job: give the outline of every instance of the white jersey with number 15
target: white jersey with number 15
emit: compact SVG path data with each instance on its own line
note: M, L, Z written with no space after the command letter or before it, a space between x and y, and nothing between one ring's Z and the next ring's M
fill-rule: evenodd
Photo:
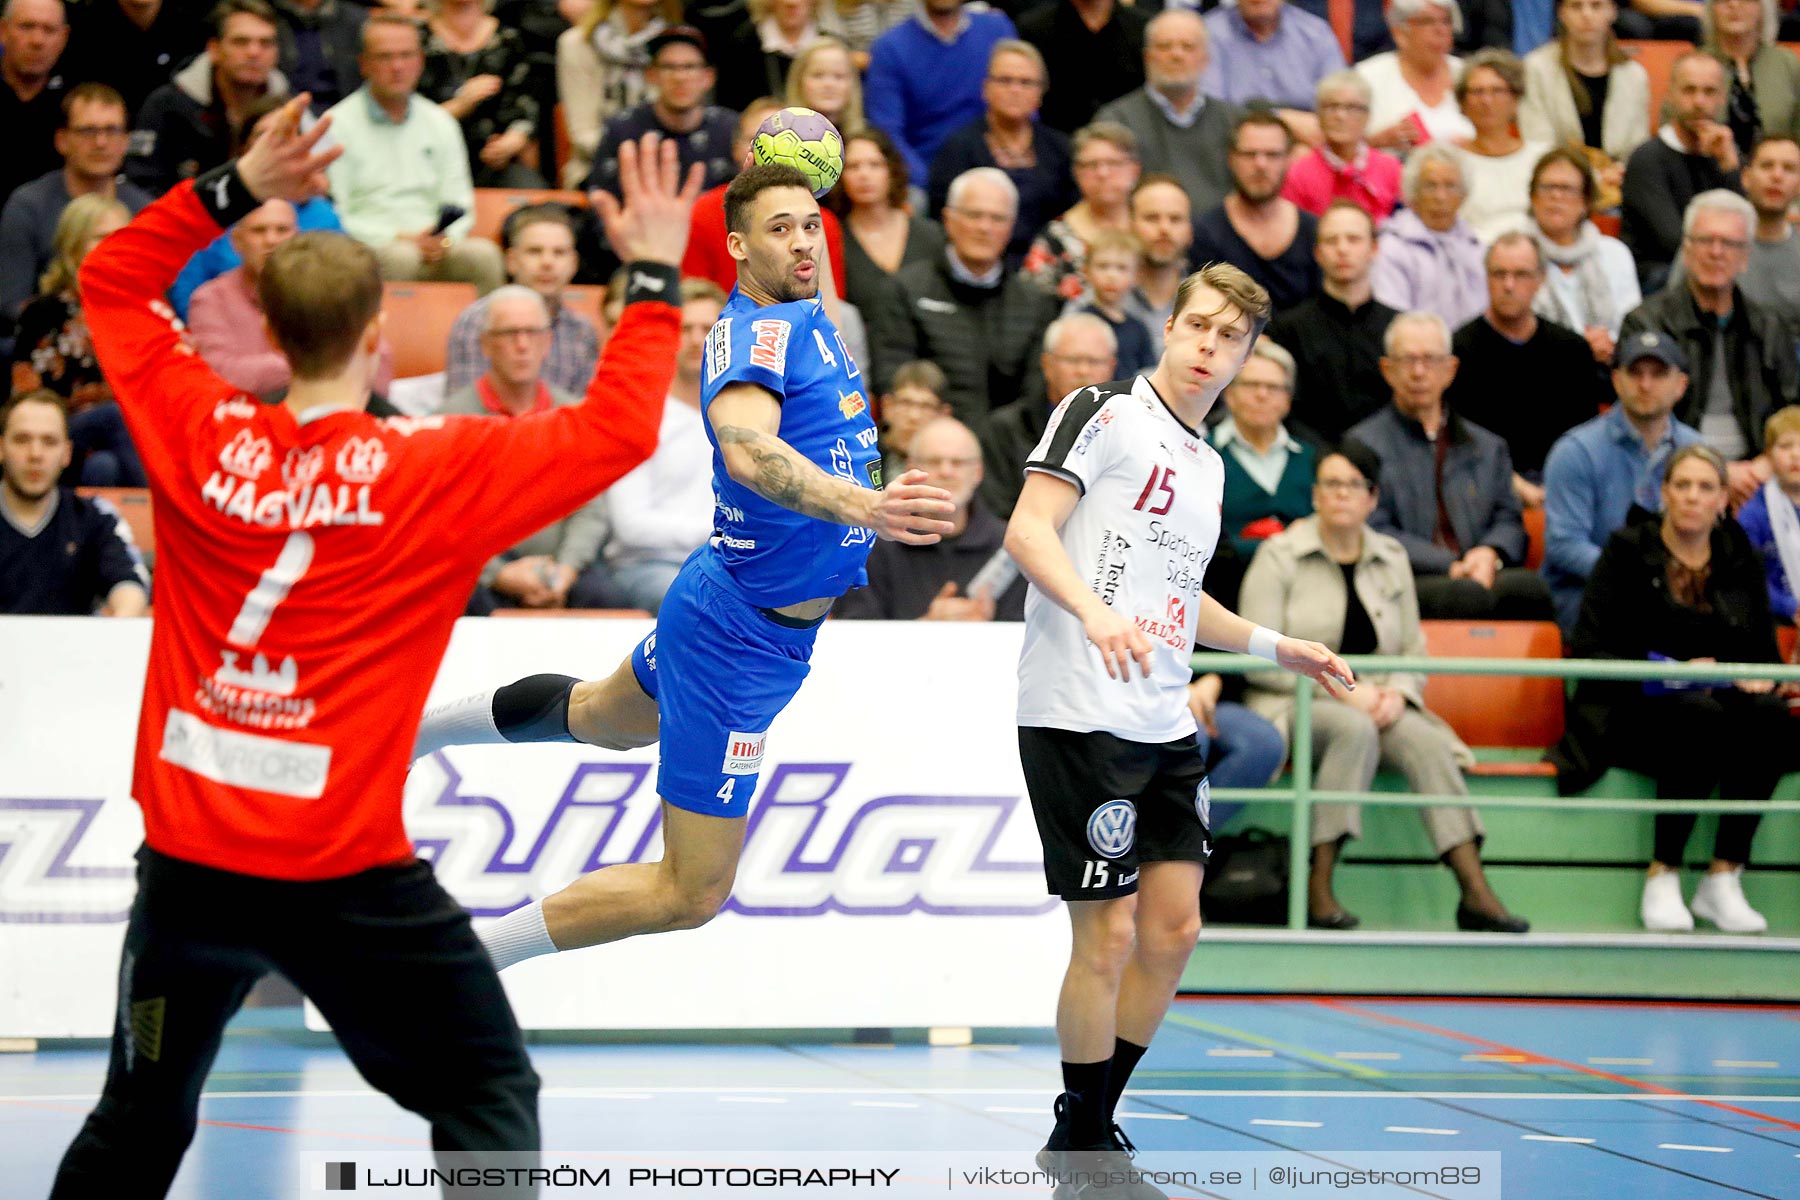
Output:
M1025 602L1026 629L1020 667L1019 725L1105 732L1137 742L1166 742L1196 732L1186 695L1203 575L1217 548L1224 464L1202 436L1176 418L1145 377L1076 390L1057 408L1025 468L1066 480L1082 492L1060 540L1077 572L1102 600L1145 632L1155 650L1152 676L1145 680L1134 667L1128 683L1110 678L1096 648L1088 643L1081 622L1032 587Z

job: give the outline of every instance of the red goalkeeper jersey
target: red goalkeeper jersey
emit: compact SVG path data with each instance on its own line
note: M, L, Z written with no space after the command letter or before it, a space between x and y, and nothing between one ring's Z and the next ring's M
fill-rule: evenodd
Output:
M645 460L654 449L679 341L679 310L668 303L634 302L619 322L582 404L514 420L461 416L379 420L353 409L316 409L300 415L250 399L217 376L184 341L163 295L191 254L216 238L220 227L184 182L92 252L81 271L81 296L95 348L148 473L155 506L157 559L154 630L137 741L133 784L151 848L183 860L266 878L329 879L412 857L402 818L402 788L422 707L453 627L488 558L570 512Z

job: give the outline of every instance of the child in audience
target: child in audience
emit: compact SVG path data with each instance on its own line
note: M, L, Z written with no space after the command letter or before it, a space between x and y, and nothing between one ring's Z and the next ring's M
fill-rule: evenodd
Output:
M1144 255L1143 244L1135 234L1125 230L1103 229L1090 241L1082 273L1087 288L1082 298L1069 303L1064 313L1082 312L1095 314L1113 329L1117 342L1117 371L1120 379L1153 369L1158 361L1149 332L1142 321L1128 313L1127 303L1138 282Z
M1745 503L1739 514L1738 520L1763 558L1772 612L1777 620L1800 622L1800 604L1795 595L1800 586L1800 406L1787 406L1772 414L1766 423L1764 447L1773 472L1771 478Z

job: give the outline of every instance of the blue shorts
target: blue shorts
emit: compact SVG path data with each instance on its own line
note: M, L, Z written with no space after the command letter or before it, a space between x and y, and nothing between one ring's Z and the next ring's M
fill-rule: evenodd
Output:
M713 816L746 817L760 772L768 728L797 692L806 677L818 627L793 628L779 624L733 591L729 582L717 578L705 546L686 562L662 602L656 630L635 648L631 660L638 683L659 705L660 754L656 789L663 800L684 810Z

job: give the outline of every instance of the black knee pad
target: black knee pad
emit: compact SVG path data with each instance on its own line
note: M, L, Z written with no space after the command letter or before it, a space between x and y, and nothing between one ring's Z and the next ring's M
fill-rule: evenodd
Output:
M579 680L567 675L541 674L527 677L498 689L493 696L493 716L497 730L510 742L571 742L576 740L569 733L568 714L572 690Z

